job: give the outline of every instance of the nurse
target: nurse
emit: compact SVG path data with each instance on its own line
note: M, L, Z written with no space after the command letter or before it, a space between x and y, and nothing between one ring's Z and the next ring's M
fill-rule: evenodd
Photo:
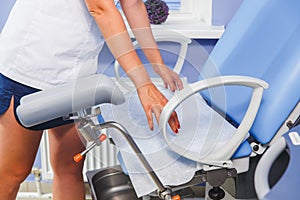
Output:
M15 110L19 104L20 98L25 95L66 83L80 77L96 73L97 67L97 57L105 40L112 53L132 80L138 92L140 100L148 120L149 128L153 130L153 122L152 113L158 121L162 108L168 101L153 84L133 47L122 18L115 6L113 0L53 0L49 1L33 0L17 0L0 37L0 199L10 200L15 199L20 185L30 173L44 129L49 129L50 157L54 174L53 185L53 199L76 200L85 200L82 172L83 163L75 164L71 157L84 148L72 123L58 119L44 124L29 128L24 128L18 121ZM155 42L148 22L147 13L142 0L121 0L120 2L124 13L130 26L143 49L147 59L151 62L155 72L163 79L165 86L174 91L182 88L182 83L175 73L165 66ZM171 127L174 132L178 132L179 124L176 114L174 112L169 121Z

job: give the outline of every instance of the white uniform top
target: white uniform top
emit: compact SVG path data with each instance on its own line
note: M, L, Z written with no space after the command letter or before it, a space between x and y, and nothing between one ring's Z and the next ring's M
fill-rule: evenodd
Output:
M104 43L103 38L96 24L87 9L83 0L52 0L48 1L36 0L17 0L5 26L0 36L0 73L12 79L29 86L40 89L45 89L55 85L62 84L81 76L96 73L97 67L98 55Z

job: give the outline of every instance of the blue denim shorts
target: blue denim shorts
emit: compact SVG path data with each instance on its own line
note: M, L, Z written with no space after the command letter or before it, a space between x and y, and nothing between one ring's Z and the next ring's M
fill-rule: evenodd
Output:
M0 115L4 114L9 107L10 103L12 97L14 97L14 112L16 119L19 123L19 124L23 126L20 122L17 115L16 114L16 109L20 104L20 100L23 96L34 93L40 91L39 89L33 88L22 84L8 78L1 74L0 75ZM27 127L27 129L34 130L43 130L52 128L71 123L73 123L73 120L65 120L61 117L56 119L30 127Z

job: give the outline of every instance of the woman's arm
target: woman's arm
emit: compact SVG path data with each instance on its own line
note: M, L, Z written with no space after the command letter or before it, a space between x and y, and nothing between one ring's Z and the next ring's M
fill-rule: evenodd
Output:
M147 12L143 0L120 0L121 5L122 9L131 28L139 44L146 56L148 60L152 65L155 72L160 75L164 82L166 87L169 87L173 92L176 89L182 89L182 83L178 75L168 68L164 63L151 30Z
M105 40L109 48L113 55L118 61L122 67L132 80L136 87L151 81L138 56L135 51L123 20L119 12L116 8L113 0L85 0L86 4L91 14L94 18L97 24L100 29ZM129 73L134 69L135 69L135 73L140 72L140 77L133 76L136 74ZM135 68L139 68L141 69L137 70Z
M158 120L162 109L167 102L167 100L153 84L147 72L143 66L133 46L125 25L122 17L116 8L113 0L85 0L88 9L90 13L94 18L103 35L110 50L114 56L136 86L139 96L147 117L149 126L152 131L153 127L153 121L152 112ZM170 126L174 132L178 132L179 126L179 122L175 112L170 118L169 122Z

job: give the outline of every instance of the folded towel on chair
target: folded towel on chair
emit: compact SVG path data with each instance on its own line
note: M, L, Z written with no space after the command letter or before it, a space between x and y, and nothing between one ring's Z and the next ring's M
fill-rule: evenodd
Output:
M179 185L188 182L201 167L198 163L174 152L167 144L158 127L157 123L155 123L154 130L150 131L145 114L138 98L137 93L134 91L126 94L126 102L120 105L102 105L102 114L106 121L113 120L123 125L129 132L164 185ZM199 94L196 94L184 101L176 110L181 126L178 134L174 134L169 127L169 138L173 144L184 148L195 155L198 159L204 158L211 153L221 149L232 136L237 129L230 124L220 115L209 107ZM120 151L128 174L138 196L144 196L156 190L156 186L147 172L124 138L114 130L110 130L109 133ZM169 90L159 87L163 94L169 99L174 95Z

